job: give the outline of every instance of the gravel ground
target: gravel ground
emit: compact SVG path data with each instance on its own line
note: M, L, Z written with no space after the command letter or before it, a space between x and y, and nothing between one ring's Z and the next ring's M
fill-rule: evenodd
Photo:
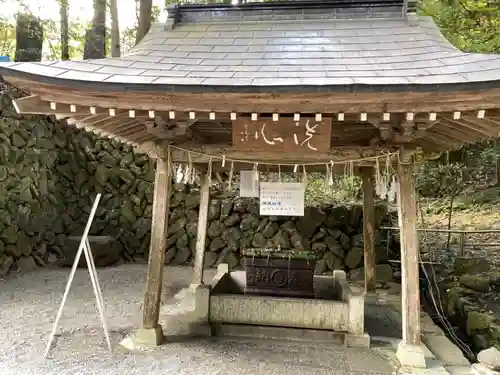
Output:
M78 270L64 310L59 329L49 358L45 360L43 356L46 344L69 274L69 269L45 270L23 275L13 275L0 282L0 375L92 374L109 375L161 374L168 375L198 374L203 375L244 374L303 374L376 374L391 373L394 369L385 358L374 351L338 348L327 345L241 340L236 341L211 339L170 343L146 352L128 353L117 345L126 334L140 325L141 311L145 283L146 269L144 265L127 265L114 268L98 269L106 307L106 313L114 352L110 354L107 350L87 270ZM189 269L177 267L165 269L164 305L173 302L172 295L189 284L191 273ZM212 270L207 276L213 277Z

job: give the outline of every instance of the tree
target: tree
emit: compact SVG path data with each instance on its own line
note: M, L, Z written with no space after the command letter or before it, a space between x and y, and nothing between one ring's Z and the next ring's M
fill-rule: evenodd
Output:
M479 0L426 0L422 1L422 11L433 17L435 21L440 27L444 35L458 48L465 51L483 53L500 52L500 33L498 33L500 26L500 8L497 1Z
M139 10L137 9L136 13L137 19L137 23L132 27L128 27L124 29L121 33L121 41L122 51L126 52L127 51L134 47L136 43L135 43L138 27ZM161 13L160 7L153 5L152 10L152 17L151 15L152 20L151 22L152 24L158 21Z
M5 56L7 55L12 57L14 54L16 42L15 44L15 26L4 21L0 19L0 56Z
M136 37L136 44L138 44L145 36L151 28L152 18L152 0L138 0L139 4L138 27Z
M120 33L118 15L117 0L110 0L110 5L111 27L111 53L112 57L118 57L121 55L120 40Z
M106 0L94 0L94 14L91 27L85 34L85 42L83 58L86 59L95 59L104 58L106 54Z
M69 7L68 0L59 0L60 12L60 29L61 51L61 60L70 60L69 45Z

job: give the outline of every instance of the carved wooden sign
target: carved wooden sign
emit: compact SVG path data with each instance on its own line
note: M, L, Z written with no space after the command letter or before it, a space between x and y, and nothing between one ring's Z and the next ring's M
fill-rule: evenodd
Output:
M232 129L233 149L243 151L263 151L306 152L329 152L331 140L331 127L332 123L331 119L322 119L322 121L317 121L313 118L301 118L298 122L291 118L281 118L278 122L271 119L261 119L253 121L250 119L239 119L232 122Z

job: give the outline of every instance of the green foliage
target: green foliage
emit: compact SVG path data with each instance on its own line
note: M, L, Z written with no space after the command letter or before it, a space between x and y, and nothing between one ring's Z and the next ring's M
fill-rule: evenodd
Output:
M51 19L40 20L44 31L44 39L43 60L57 60L61 59L61 34L60 23ZM84 22L77 18L69 23L69 51L70 59L82 59L85 41L85 33L91 26L89 22ZM15 24L0 14L0 55L9 55L13 60L16 45ZM121 50L125 52L134 46L137 29L137 24L132 27L124 28L121 32ZM152 12L152 22L158 22L162 8L153 5ZM107 41L106 45L109 50L111 33L108 29L106 33ZM26 7L25 11L30 14L30 10Z
M4 56L7 55L13 59L15 51L15 44L16 46L15 37L15 25L13 25L4 20L0 19L0 55Z
M497 140L479 143L465 147L458 151L448 153L438 160L425 162L416 173L416 182L421 196L426 197L442 198L450 196L461 195L467 195L468 199L460 199L458 203L463 203L478 204L482 201L497 201L491 195L491 188L499 183L498 169L497 165L500 160L500 150L497 146ZM490 193L483 200L481 192L490 189Z
M460 50L471 52L486 53L500 53L500 9L498 1L472 0L423 0L421 6L423 13L432 16L450 42L454 44Z
M273 248L252 248L248 249L242 250L242 255L249 257L264 258L271 259L269 258L287 259L291 260L293 259L312 260L316 260L318 255L311 251L280 250Z
M455 196L464 190L466 186L466 181L464 178L465 166L459 163L445 164L428 162L423 164L416 176L416 186L422 196L443 198L451 195Z

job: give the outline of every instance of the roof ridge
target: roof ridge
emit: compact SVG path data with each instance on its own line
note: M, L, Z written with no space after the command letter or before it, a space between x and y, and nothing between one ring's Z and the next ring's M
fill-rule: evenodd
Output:
M168 14L167 29L171 29L178 23L193 23L211 21L243 22L248 21L308 20L313 21L323 19L348 19L381 18L401 19L405 17L405 13L415 10L413 4L415 0L302 0L298 1L256 2L235 5L218 3L212 4L174 4L167 7Z

